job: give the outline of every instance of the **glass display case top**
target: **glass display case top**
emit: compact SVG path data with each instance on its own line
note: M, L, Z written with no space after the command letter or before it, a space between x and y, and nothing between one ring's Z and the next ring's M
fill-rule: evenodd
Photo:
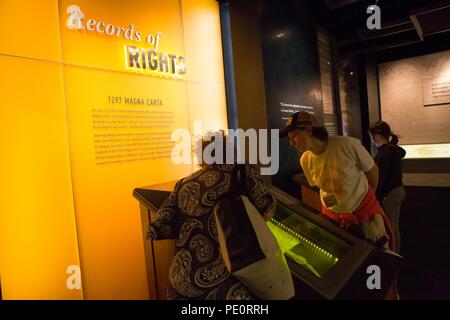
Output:
M330 270L349 249L350 244L303 216L280 203L277 203L277 208L273 218L268 224L279 244L281 249L286 256L319 278L321 278Z

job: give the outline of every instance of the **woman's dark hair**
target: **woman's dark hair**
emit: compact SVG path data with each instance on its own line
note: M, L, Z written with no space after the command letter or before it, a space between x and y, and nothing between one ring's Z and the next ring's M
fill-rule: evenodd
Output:
M390 127L386 122L382 121L379 121L375 123L369 129L372 136L376 134L377 134L383 137L390 142L395 145L397 144L399 140L399 136L398 136L392 132Z

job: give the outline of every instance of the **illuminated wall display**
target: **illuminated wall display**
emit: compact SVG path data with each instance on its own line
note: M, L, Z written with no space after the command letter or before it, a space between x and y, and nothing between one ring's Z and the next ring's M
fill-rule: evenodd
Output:
M158 32L155 35L149 34L145 37L141 31L136 31L135 24L129 24L126 28L94 19L85 18L85 14L78 5L69 5L66 11L69 15L66 22L67 29L74 30L93 32L100 34L105 34L111 37L119 38L123 37L125 40L139 42L144 38L146 43L151 47L150 49L142 48L131 45L125 46L125 66L134 70L144 70L157 73L169 75L176 75L181 76L186 74L186 69L185 58L182 56L165 52L158 52L158 46L164 33Z
M128 60L127 66L130 68L159 72L165 74L178 75L182 75L186 74L186 70L185 59L183 56L178 56L170 54L163 52L158 52L154 49L148 50L141 48L140 49L134 46L126 46L126 56Z
M427 106L437 105L444 104L450 105L450 78L438 78L436 79L426 79L422 81L423 92L424 100L424 105Z
M384 63L379 65L380 100L381 104L381 114L382 120L387 121L393 129L400 137L400 143L407 151L406 158L450 158L449 146L450 140L450 51L445 51L428 55Z
M121 1L99 0L41 0L37 9L33 0L3 0L0 4L1 19L0 24L0 84L5 90L1 94L6 107L1 107L1 119L8 119L2 130L1 150L9 172L2 173L0 237L1 249L0 254L2 290L4 299L148 299L148 293L139 207L132 195L133 188L179 179L195 170L192 164L174 165L171 160L171 151L175 142L171 141L171 133L178 128L193 129L194 121L202 121L204 131L227 128L227 118L218 2L214 0L139 0ZM67 286L68 270L76 270L79 265L83 284ZM30 204L24 200L21 186L31 186ZM39 15L44 23L36 25L34 15ZM23 6L35 8L32 13L24 13ZM24 90L33 103L23 101Z
M109 23L105 25L105 22L99 21L98 22L94 19L88 19L86 23L83 22L85 15L81 10L79 6L75 5L71 5L67 7L66 12L70 15L67 19L67 28L73 30L81 30L85 29L88 31L94 31L98 33L104 33L110 36L120 37L123 36L127 40L134 40L140 43L142 38L142 33L139 31L135 31L135 27L132 23L126 28ZM162 32L157 32L156 35L149 34L145 38L147 43L157 49L160 37L162 36Z

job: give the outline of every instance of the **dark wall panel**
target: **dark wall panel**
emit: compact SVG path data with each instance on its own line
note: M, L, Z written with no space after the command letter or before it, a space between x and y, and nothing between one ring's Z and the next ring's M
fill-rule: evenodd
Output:
M401 210L400 220L401 244L400 253L405 259L405 264L399 275L399 291L401 299L450 299L450 238L449 234L450 228L449 202L450 194L450 188L406 187L406 197Z
M323 108L321 91L320 72L317 44L317 38L315 26L307 17L307 8L303 12L303 16L283 2L270 1L261 6L261 32L264 75L267 112L269 128L283 128L289 114L299 110L312 111L321 121L323 116ZM295 196L298 196L298 189L292 181L292 175L301 172L298 152L289 146L288 138L280 139L280 170L272 179L273 184L283 190Z

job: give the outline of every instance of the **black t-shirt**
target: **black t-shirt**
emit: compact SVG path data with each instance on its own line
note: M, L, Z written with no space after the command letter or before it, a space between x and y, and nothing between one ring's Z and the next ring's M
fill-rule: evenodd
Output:
M377 199L381 202L384 197L392 190L402 185L402 176L401 159L406 155L406 151L402 148L398 146L391 143L387 143L379 147L377 154L375 158L375 162L379 168L379 181L376 194L377 195Z

